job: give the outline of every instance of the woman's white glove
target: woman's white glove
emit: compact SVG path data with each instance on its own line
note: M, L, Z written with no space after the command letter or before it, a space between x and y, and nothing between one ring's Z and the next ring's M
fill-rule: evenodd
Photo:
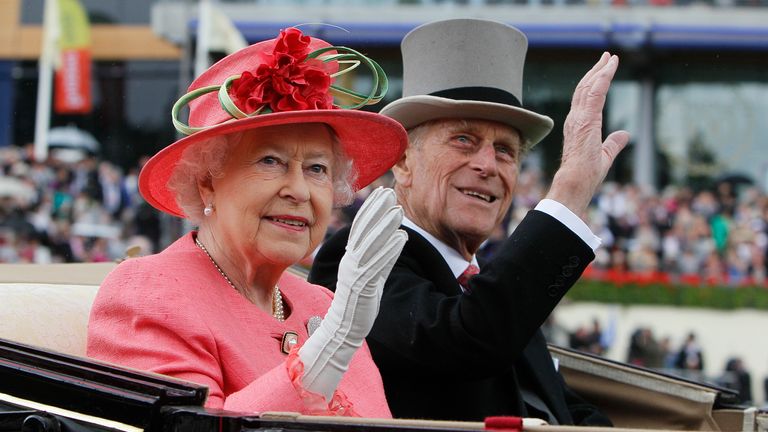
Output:
M377 314L384 284L407 239L407 234L399 228L403 215L402 208L396 204L394 191L379 187L369 196L357 214L351 227L345 254L340 262L335 295L325 318L299 351L299 356L305 366L302 382L306 389L325 396L329 401L355 353L371 329Z

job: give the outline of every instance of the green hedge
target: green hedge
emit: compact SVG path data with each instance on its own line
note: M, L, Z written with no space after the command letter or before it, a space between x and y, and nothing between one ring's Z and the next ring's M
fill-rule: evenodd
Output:
M574 301L587 301L628 305L665 305L681 307L696 307L731 310L741 308L749 308L763 310L768 310L768 289L761 287L696 286L651 284L645 285L631 284L617 285L607 282L591 280L580 280L569 292L566 297Z

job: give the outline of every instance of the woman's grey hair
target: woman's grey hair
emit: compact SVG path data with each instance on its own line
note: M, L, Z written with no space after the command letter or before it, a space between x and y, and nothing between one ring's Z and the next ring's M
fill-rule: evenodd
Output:
M187 217L193 224L197 225L201 222L205 205L200 196L198 183L209 178L220 178L224 176L223 168L232 148L240 143L245 133L236 133L228 135L217 136L193 145L185 149L172 174L166 186L175 194L177 203ZM348 205L354 200L354 194L353 185L357 177L352 161L347 157L335 132L331 127L326 125L332 136L333 150L333 163L332 170L333 176L334 206L341 207Z

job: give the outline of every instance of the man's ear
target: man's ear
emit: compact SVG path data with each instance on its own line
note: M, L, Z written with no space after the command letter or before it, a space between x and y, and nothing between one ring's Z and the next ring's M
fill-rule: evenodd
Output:
M395 179L395 183L401 186L410 187L412 182L412 174L411 163L413 155L410 147L409 146L399 161L393 166L392 170Z

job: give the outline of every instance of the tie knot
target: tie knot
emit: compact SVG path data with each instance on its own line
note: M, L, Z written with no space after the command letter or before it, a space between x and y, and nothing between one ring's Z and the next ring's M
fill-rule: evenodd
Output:
M470 278L474 275L479 273L479 268L471 263L457 279L459 283L465 292L469 293L470 291L468 283Z

